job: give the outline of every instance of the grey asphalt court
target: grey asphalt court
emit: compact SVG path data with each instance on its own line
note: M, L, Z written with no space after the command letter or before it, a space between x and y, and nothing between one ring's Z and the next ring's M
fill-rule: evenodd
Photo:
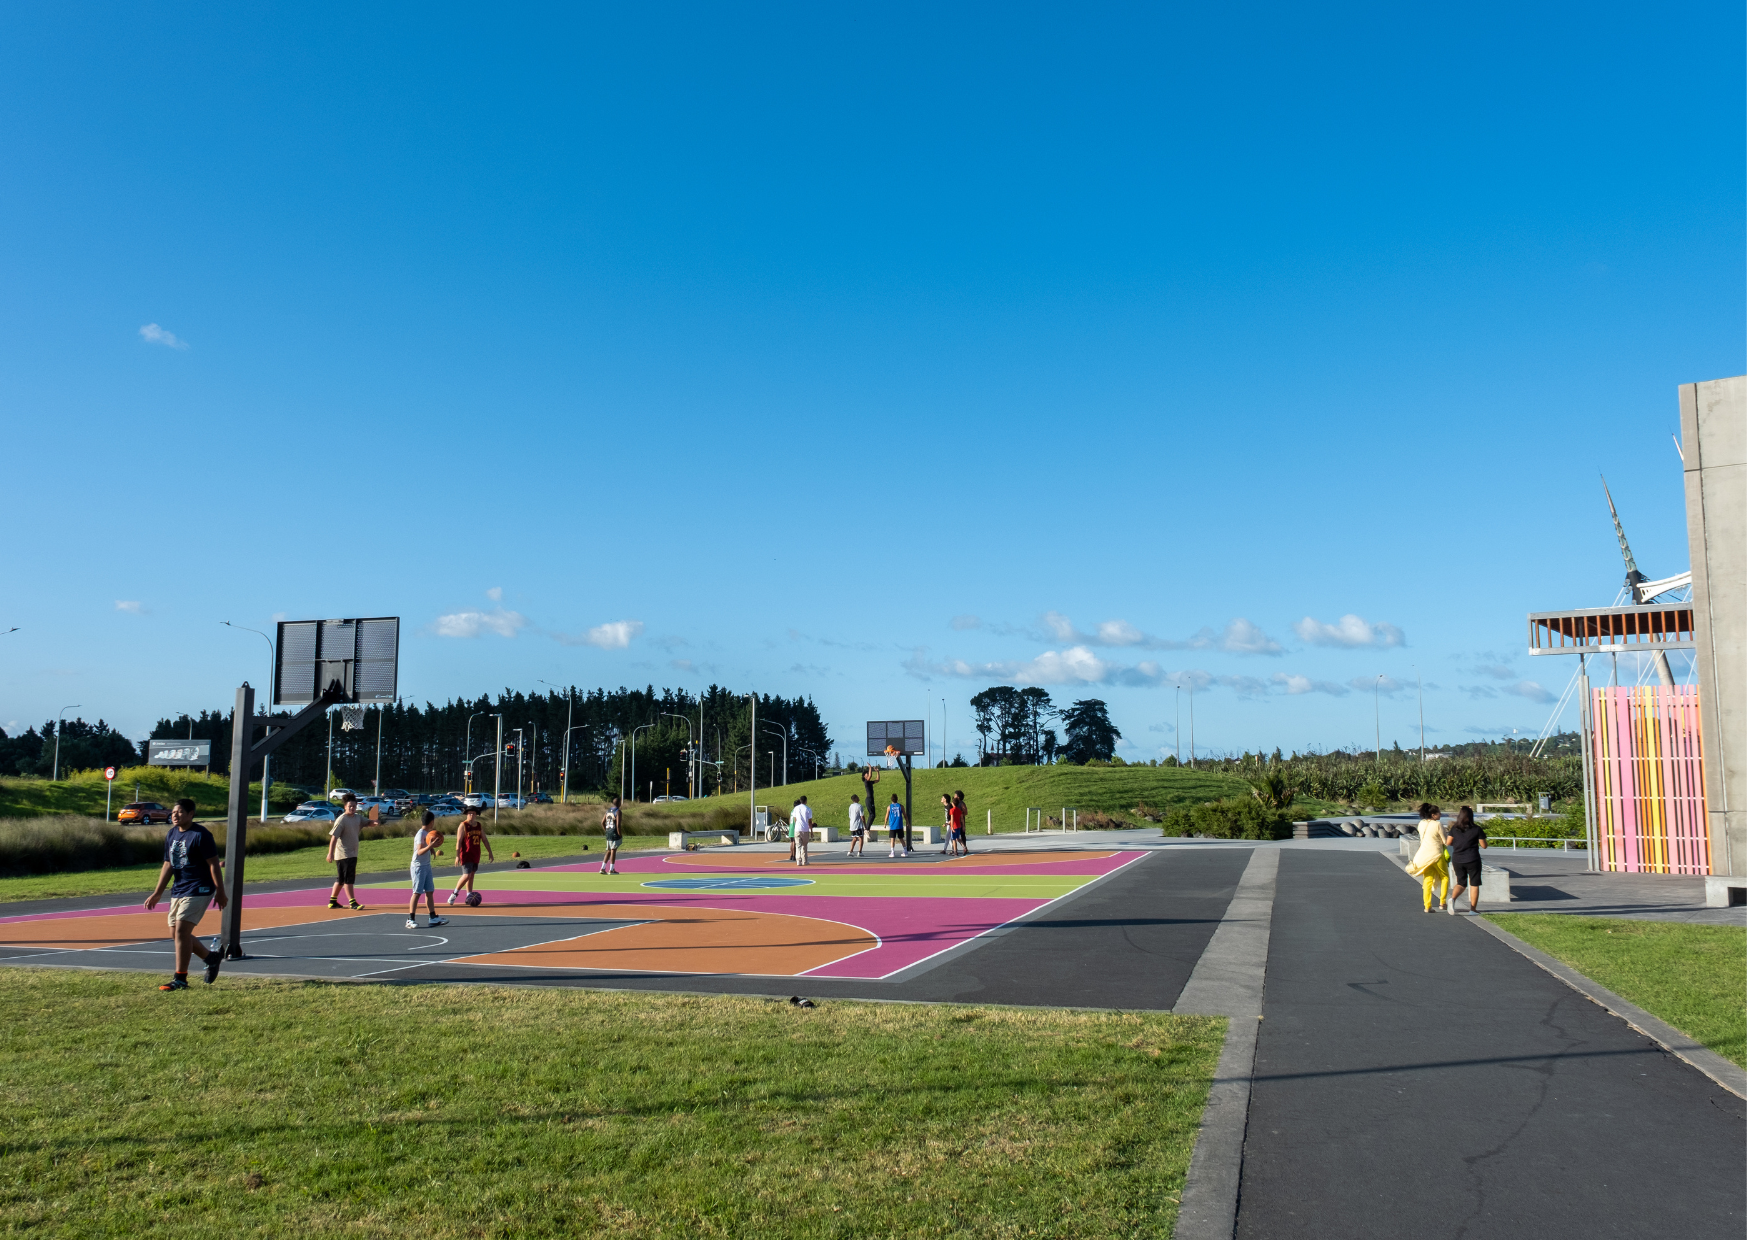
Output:
M225 962L222 975L290 976L341 979L389 979L433 961L508 950L562 938L576 938L634 924L634 920L469 916L450 919L433 928L421 914L417 928L406 928L404 911L276 927L244 932L246 960ZM78 951L0 948L0 962L51 966L63 962L169 972L174 949L168 938Z
M1385 856L1282 849L1245 1140L1236 1235L1242 1238L1578 1238L1742 1236L1744 1229L1744 1103L1467 920L1421 912L1418 891Z

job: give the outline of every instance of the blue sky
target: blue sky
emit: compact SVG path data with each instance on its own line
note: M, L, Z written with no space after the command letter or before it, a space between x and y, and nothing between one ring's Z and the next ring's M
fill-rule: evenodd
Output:
M1675 387L1744 371L1741 7L1735 6L1240 7L802 6L63 6L0 13L0 400L10 531L0 636L0 727L33 725L71 702L138 737L161 714L226 706L239 679L261 680L266 647L218 622L400 614L403 691L421 700L550 682L748 687L814 697L846 747L864 720L946 710L949 746L973 747L967 697L991 683L1042 683L1060 701L1104 697L1135 758L1172 751L1179 684L1195 683L1198 749L1370 745L1378 675L1385 742L1418 743L1417 671L1432 743L1542 727L1571 667L1523 655L1526 611L1610 603L1622 574L1597 477L1606 472L1642 568L1657 577L1687 568Z

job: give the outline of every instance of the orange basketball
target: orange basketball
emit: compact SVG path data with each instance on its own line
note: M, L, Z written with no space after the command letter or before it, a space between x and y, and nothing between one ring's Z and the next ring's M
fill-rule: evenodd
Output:
M431 851L435 852L440 849L445 837L439 832L428 832L428 838L430 845Z

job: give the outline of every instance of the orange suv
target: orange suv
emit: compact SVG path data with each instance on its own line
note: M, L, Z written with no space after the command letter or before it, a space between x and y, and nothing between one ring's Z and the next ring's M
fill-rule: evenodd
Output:
M169 823L171 811L159 804L146 802L137 802L126 805L118 812L117 823L132 823L149 825L153 823Z

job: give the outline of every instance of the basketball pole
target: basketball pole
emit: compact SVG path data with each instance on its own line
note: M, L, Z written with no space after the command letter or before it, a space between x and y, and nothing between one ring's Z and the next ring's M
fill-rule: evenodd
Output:
M906 820L905 835L907 850L913 850L912 790L911 767L911 760L908 754L901 752L898 758L906 783L905 804L905 816Z
M223 958L233 960L247 958L241 947L242 916L248 809L248 773L256 762L264 764L272 752L312 723L326 715L332 705L345 701L349 695L337 679L307 706L290 718L258 717L254 715L254 689L246 682L239 688L235 699L226 835L225 880L227 903L222 912L221 934ZM256 727L266 733L260 741L250 742Z

